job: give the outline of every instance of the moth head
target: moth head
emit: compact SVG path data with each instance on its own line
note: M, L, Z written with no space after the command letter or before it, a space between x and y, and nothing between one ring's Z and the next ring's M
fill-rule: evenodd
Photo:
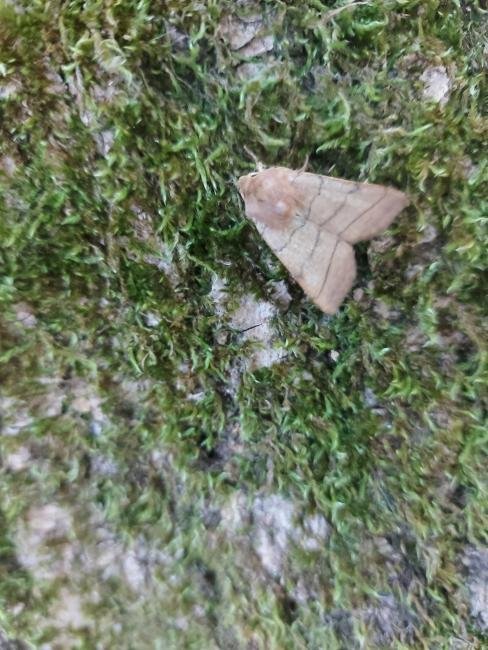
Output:
M239 178L238 183L238 189L245 203L245 210L248 218L272 228L280 229L286 227L293 218L300 210L302 203L299 193L292 183L292 173L286 169L276 167L248 174Z
M258 175L258 172L252 172L252 173L242 176L238 179L237 184L239 191L241 195L244 200L246 199L246 195L252 190L252 179Z

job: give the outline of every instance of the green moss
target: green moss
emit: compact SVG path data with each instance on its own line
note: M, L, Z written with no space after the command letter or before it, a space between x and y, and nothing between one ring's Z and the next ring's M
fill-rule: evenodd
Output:
M224 12L247 13L232 2L134 2L19 2L0 6L0 218L0 370L3 437L1 441L0 623L8 636L33 646L56 639L67 647L202 648L446 647L455 636L481 649L485 637L468 609L462 558L468 545L486 547L486 312L487 226L486 15L481 2L397 0L374 1L335 13L341 2L258 2L275 40L273 50L250 61L266 66L243 78L242 54L228 48L219 25ZM326 319L290 281L291 305L273 319L286 358L271 367L245 371L244 360L253 348L217 310L210 293L215 276L225 279L230 311L244 292L272 301L272 283L288 277L244 218L234 179L254 166L245 148L266 163L300 167L308 155L311 171L390 184L406 189L413 203L378 245L358 247L362 297L349 298L336 316ZM142 540L156 553L147 590L135 594L118 574L109 578L98 569L77 566L49 581L19 562L19 532L35 506L57 502L79 517L70 542L79 554L96 544L95 511L123 549ZM241 532L210 518L242 495L249 509L261 493L283 494L300 514L318 512L331 524L327 543L312 556L290 541L281 582L264 571L253 547L252 516ZM61 631L53 616L61 586L81 594L90 624ZM443 65L453 85L445 107L423 97L422 71ZM397 632L382 637L373 615L377 608L387 612ZM30 460L19 470L11 456L26 447ZM19 304L36 318L34 327L19 320ZM309 585L308 597L297 598L297 584Z

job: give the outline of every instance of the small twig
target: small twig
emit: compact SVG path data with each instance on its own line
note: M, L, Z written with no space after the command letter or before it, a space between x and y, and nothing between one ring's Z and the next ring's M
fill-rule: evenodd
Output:
M242 330L238 330L240 334L241 334L254 329L263 325L265 323L258 323L254 325L253 325Z

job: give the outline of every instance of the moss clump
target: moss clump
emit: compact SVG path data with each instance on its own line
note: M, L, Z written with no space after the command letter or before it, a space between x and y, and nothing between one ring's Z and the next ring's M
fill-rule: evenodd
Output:
M482 2L379 0L336 11L345 3L188 1L50 2L16 0L0 5L0 317L1 449L0 622L6 637L28 647L237 648L447 647L453 638L481 649L488 615L477 600L465 559L486 552L486 316L487 223L486 12ZM361 273L356 292L333 319L322 316L290 281L291 303L285 312L277 308L273 326L286 355L272 366L252 369L245 362L256 343L233 328L231 314L245 293L274 304L275 283L288 277L243 218L234 178L253 167L245 146L266 163L300 167L308 154L312 171L396 185L409 193L413 204L383 238L359 250ZM258 53L249 59L230 45L221 24L227 14L242 31L254 20ZM428 99L421 74L434 66L443 70L450 86L441 103ZM216 306L215 277L226 285L222 305Z

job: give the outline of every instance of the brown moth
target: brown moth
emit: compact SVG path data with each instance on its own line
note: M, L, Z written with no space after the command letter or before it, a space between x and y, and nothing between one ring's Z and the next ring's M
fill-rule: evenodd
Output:
M281 167L274 167L239 177L238 187L245 204L246 215L254 222L259 232L273 251L310 298L327 314L334 314L351 288L356 275L356 266L353 245L357 242L370 239L386 229L401 210L409 204L407 196L400 191L379 185L355 182Z

